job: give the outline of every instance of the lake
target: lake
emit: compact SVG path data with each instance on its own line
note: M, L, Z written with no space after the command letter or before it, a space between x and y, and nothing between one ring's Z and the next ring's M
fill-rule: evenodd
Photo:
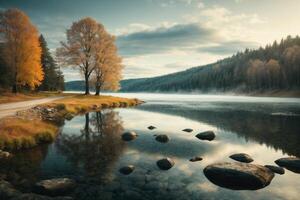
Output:
M30 192L34 183L43 179L62 177L74 178L78 183L78 187L71 195L79 199L228 199L232 200L247 199L298 199L300 188L300 174L285 169L285 175L276 174L269 186L258 190L233 190L220 187L210 182L203 174L203 169L210 164L223 161L234 162L229 156L235 153L248 153L254 160L254 164L267 165L275 165L274 161L282 157L291 156L300 156L300 99L294 98L245 97L239 96L158 94L129 93L117 93L111 95L126 97L135 97L147 102L137 107L129 108L108 109L79 116L65 122L60 134L55 142L17 153L10 162L1 163L0 172L6 175L11 182L22 191ZM175 163L174 167L167 171L160 170L156 165L156 161L164 157L171 157ZM213 141L202 141L195 137L196 134L208 130L215 131L216 137ZM137 139L126 143L121 138L121 134L126 131L135 131L138 135ZM127 165L135 165L135 170L130 175L124 175L119 172L120 168ZM155 134L167 134L171 140L166 143L160 143L155 140ZM195 156L201 156L204 160L197 162L188 161ZM192 133L182 132L185 128L194 129ZM147 129L151 125L158 127L153 130Z

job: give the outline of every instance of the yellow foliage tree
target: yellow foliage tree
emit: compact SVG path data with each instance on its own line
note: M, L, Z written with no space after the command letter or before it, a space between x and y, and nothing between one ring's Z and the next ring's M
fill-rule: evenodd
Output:
M0 13L0 27L1 39L4 43L3 54L4 59L10 70L12 78L12 91L16 93L19 86L24 86L26 85L33 89L40 84L43 79L43 71L41 65L41 50L39 42L39 36L38 32L36 28L31 22L28 16L23 12L17 9L9 9Z
M92 81L95 85L95 91L96 89L95 95L99 95L101 89L111 90L114 91L119 89L119 81L121 80L122 76L121 74L123 66L121 57L119 56L117 52L117 48L115 44L115 37L110 35L105 30L100 37L100 42L98 48L96 60L96 64L92 79Z

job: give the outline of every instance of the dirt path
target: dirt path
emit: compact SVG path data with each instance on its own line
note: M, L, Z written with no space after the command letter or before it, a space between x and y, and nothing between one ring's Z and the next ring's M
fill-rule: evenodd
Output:
M10 103L0 104L0 118L2 118L6 116L13 115L18 111L27 109L35 106L36 105L46 103L63 98L64 97L49 97L45 98L33 100L24 101L20 102Z

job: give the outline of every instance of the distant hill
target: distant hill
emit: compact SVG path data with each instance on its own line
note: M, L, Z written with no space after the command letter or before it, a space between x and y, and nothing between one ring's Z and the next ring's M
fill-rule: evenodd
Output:
M121 80L121 91L124 92L209 92L240 92L245 93L274 91L288 91L286 90L300 91L300 39L298 36L293 38L289 36L285 39L282 39L279 43L275 41L272 45L267 45L266 47L255 50L251 50L247 49L243 52L239 52L231 57L207 65L194 67L184 71L151 78L144 78ZM72 81L64 83L66 90L80 91L84 90L84 81Z
M68 91L84 91L85 89L84 81L80 80L75 80L77 81L73 81L65 82L65 90Z
M140 92L144 91L159 92L180 92L199 91L204 92L215 91L222 92L231 91L247 93L247 92L260 91L283 90L291 90L300 91L300 37L293 38L289 35L286 39L282 39L279 43L275 41L272 45L268 45L264 48L260 48L256 50L251 50L247 49L232 56L214 63L203 66L194 67L184 71L151 78L130 79L121 81L121 91L128 92Z

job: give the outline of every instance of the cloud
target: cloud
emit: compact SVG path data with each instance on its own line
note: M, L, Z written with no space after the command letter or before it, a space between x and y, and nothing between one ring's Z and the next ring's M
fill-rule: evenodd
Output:
M218 55L231 55L237 52L245 50L247 48L251 49L259 47L259 43L240 41L229 41L227 42L223 42L216 45L203 47L198 48L198 52L207 52Z
M168 52L175 49L188 49L192 47L218 40L217 32L215 30L206 28L198 23L190 23L188 24L177 24L169 27L163 26L150 30L141 31L123 35L118 36L117 40L117 44L120 50L121 55L126 56L131 56L160 53L164 52Z

